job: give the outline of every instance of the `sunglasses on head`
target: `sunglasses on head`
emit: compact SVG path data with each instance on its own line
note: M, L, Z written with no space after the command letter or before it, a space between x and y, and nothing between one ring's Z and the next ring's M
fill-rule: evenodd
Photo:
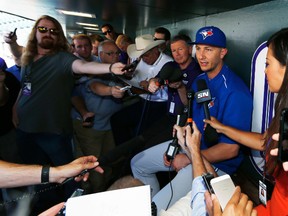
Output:
M105 35L108 35L106 34L113 32L110 30L106 30L108 31L102 33Z
M46 27L40 26L37 27L37 28L40 33L47 33L49 30L50 34L54 35L58 35L59 34L59 30L58 30L54 28L50 28L50 29Z

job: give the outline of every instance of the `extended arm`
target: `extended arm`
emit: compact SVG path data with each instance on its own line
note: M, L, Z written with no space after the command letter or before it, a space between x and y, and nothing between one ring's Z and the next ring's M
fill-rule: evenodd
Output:
M125 73L121 70L123 69L125 65L119 62L118 63L108 64L93 62L87 62L83 60L78 59L73 62L72 67L73 72L77 74L97 74L112 73L120 75L124 74Z
M176 125L174 127L177 131L177 136L182 149L184 149L189 157L193 165L193 176L194 178L200 176L204 173L208 172L212 173L216 175L212 166L205 158L201 153L200 147L201 143L201 134L196 125L194 121L192 125L193 127L193 133L191 133L191 129L190 126L186 126L185 131L185 133L182 132L181 127L180 127ZM185 146L184 140L186 138L186 142L187 146ZM185 138L183 136L183 134L185 134Z
M95 81L90 84L90 88L93 93L98 95L101 96L112 96L116 98L122 98L124 95L124 91L119 89L121 88L118 86L109 86L100 82Z
M8 44L9 44L10 49L12 54L15 58L16 59L20 59L24 49L24 47L19 45L17 42L17 38L16 34L12 37L10 37L11 32L10 34L10 32L4 35L4 41Z
M204 199L204 194L207 189L201 176L205 173L209 172L216 176L213 168L210 163L206 161L204 157L201 154L200 148L201 140L201 134L198 129L195 123L193 121L193 133L191 133L191 129L189 125L185 129L185 133L182 132L180 126L173 126L177 131L177 136L180 144L182 148L186 151L189 156L193 166L193 177L191 199L191 206L188 206L192 208L192 215L206 216L206 209ZM185 134L187 147L185 144L183 134Z
M0 161L0 170L1 174L0 179L0 188L4 188L24 186L28 185L39 184L41 183L41 176L42 166L38 165L28 165L16 164L3 161ZM50 167L49 178L49 182L57 183L61 183L67 178L79 175L83 170L87 169L91 169L95 168L95 170L101 173L103 172L102 168L98 166L97 158L93 156L86 156L77 159L70 163L62 166L54 167ZM88 176L89 175L85 175L83 180L87 180ZM75 180L79 181L81 178L76 177Z
M231 144L223 143L219 143L207 149L201 151L201 152L206 159L211 163L215 163L229 159L230 159L237 156L240 148L238 144Z
M87 108L84 100L81 96L77 95L73 96L72 97L71 102L74 107L80 114L83 120L83 124L82 122L83 127L92 127L93 125L93 121L84 121L89 118L95 119L94 118L95 114L93 112L89 112Z
M209 120L205 119L205 123L209 124L214 128L216 129L218 133L220 133L225 134L225 135L239 143L244 145L250 148L263 151L264 149L264 145L263 147L265 134L256 133L256 132L243 131L223 124L219 122L216 118L212 117L211 116L211 120Z

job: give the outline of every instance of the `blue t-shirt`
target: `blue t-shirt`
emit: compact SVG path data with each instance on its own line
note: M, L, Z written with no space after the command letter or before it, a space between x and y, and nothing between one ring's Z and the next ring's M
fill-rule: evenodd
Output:
M0 57L0 69L4 70L7 69L7 65L4 59Z
M11 73L12 74L16 77L18 81L21 81L21 67L17 65L15 65L11 67L6 69L6 71Z
M112 78L106 80L99 78L95 78L90 79L87 77L82 77L82 81L81 84L75 86L72 95L75 96L80 96L84 99L87 109L95 114L94 119L93 129L100 131L106 131L111 130L110 118L115 112L119 111L122 107L122 100L115 98L112 96L101 96L93 93L89 86L94 82L99 82L109 86L114 86L117 84L112 81ZM73 108L71 114L73 119L77 119L82 120L81 115Z
M184 106L181 100L177 89L169 88L168 86L168 97L167 110L170 115L175 115L182 114L184 109ZM185 86L187 90L191 89L191 86L196 77L202 72L200 68L198 63L193 59L193 60L188 66L186 69L182 70L183 77L182 81ZM179 67L177 63L175 62L176 67Z
M197 93L197 80L204 79L211 93L212 99L208 106L211 115L218 119L222 123L229 126L234 127L240 130L250 131L252 114L253 106L252 97L248 88L242 80L225 65L224 64L220 72L217 76L210 80L206 73L199 75L192 84L192 89ZM236 171L243 159L243 154L240 149L238 157L212 164L216 167L229 174L231 174ZM203 120L205 117L204 109L202 104L197 104L194 100L193 107L193 119L196 123L201 133L203 134L204 124ZM218 143L236 144L235 141L222 134L219 134L218 139ZM201 149L206 149L210 147L204 140L202 135L201 145Z

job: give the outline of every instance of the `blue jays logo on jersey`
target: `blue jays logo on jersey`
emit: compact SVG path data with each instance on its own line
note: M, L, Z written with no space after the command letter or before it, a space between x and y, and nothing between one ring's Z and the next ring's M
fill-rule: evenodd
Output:
M211 29L206 29L200 32L200 33L203 37L204 40L208 37L213 35L213 30Z
M215 98L214 96L210 102L209 101L208 107L209 109L213 107L214 106L214 102Z

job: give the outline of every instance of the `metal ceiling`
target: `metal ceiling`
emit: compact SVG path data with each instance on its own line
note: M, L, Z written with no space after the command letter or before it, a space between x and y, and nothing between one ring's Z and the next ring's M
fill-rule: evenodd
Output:
M6 12L30 19L34 20L45 13L58 19L61 23L66 24L67 30L76 30L82 28L74 23L79 22L85 22L98 24L100 26L105 23L109 23L113 25L118 32L122 32L134 35L136 31L148 27L155 27L201 16L205 16L250 6L270 1L268 0L183 0L101 0L5 0L1 4L1 8L0 10ZM96 19L61 15L55 9L62 9L75 11L92 13L96 15ZM0 28L4 21L0 18Z

